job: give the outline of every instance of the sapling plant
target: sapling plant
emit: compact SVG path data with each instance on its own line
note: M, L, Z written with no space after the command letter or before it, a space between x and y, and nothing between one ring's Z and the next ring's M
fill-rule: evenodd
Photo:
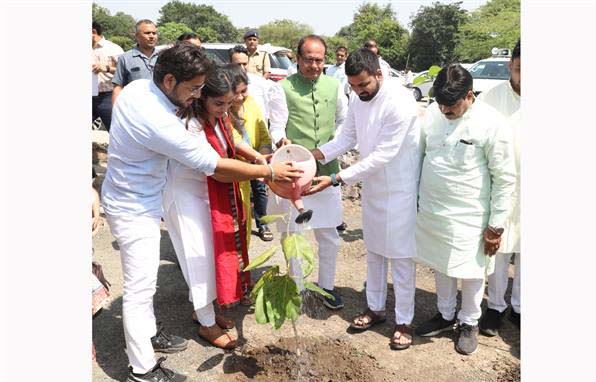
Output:
M270 323L276 330L280 328L286 320L291 320L296 334L295 321L300 315L302 304L302 290L307 289L329 298L335 298L313 283L306 280L314 268L314 250L306 238L300 233L289 233L289 219L288 214L262 216L261 221L265 225L282 218L286 225L286 235L281 239L281 244L286 266L284 271L277 265L271 266L258 280L252 290L251 297L254 304L256 321L261 324ZM256 258L252 260L244 270L248 271L259 267L266 263L276 252L278 248L274 246L268 249Z

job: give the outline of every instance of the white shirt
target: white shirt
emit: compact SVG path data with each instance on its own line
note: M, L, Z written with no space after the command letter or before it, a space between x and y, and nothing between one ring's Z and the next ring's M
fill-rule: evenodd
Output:
M390 74L390 70L391 68L389 64L380 56L378 56L379 63L381 71L382 71L383 77L388 78L389 78Z
M347 96L351 91L345 72L345 62L339 66L335 65L331 67L327 70L327 75L331 76L339 81L341 85L343 91Z
M166 179L166 170L168 158L172 158L189 167L203 172L208 176L214 173L219 157L210 145L200 141L185 129L184 121L176 116L176 107L157 86L152 80L141 79L129 83L121 92L113 108L107 171L102 188L102 204L107 214L114 215L144 215L159 218L162 214L162 192Z
M249 81L248 88L249 93L257 103L261 109L264 119L269 121L272 128L281 128L285 129L288 117L288 112L285 94L280 84L271 80L266 79L253 73L247 73Z
M412 258L415 254L415 245L414 232L416 216L416 199L420 160L419 143L419 128L416 119L418 106L409 92L396 80L384 79L379 91L372 100L365 102L354 96L349 101L348 114L342 130L329 142L319 148L326 158L322 163L327 163L358 144L361 160L349 167L341 170L339 174L344 182L349 185L362 181L363 232L366 248L376 254L390 258Z

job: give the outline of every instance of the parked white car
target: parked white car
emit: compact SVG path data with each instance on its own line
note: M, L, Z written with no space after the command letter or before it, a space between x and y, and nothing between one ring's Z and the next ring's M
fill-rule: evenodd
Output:
M434 80L432 79L428 79L425 81L420 83L416 83L420 80L417 81L418 78L423 78L427 77L428 70L416 74L413 79L413 83L414 84L410 85L413 95L416 101L422 100L422 98L429 97L429 92L432 87Z
M508 81L510 77L509 62L511 57L493 57L484 59L477 62L471 67L468 70L473 78L473 85L474 93L477 95L483 92L487 91L503 82Z

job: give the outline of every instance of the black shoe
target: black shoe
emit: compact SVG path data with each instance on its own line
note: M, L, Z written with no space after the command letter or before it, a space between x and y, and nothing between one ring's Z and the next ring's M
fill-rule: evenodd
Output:
M516 313L512 308L511 310L509 318L509 319L519 330L520 326L520 323L521 317L520 313Z
M178 336L173 335L165 333L163 326L159 321L157 332L155 336L151 338L152 345L155 352L170 353L174 353L182 351L186 349L188 344L188 341Z
M498 330L501 326L503 317L506 311L500 312L494 309L487 308L481 319L479 323L479 329L481 333L487 336L492 337L498 335Z
M437 313L435 316L418 326L415 330L415 334L419 336L425 336L423 337L433 336L445 331L453 330L455 322L455 318L449 321L444 319L441 314L442 313Z
M346 230L347 226L348 225L344 222L343 222L338 226L336 227L337 231L341 231L339 232Z
M338 292L333 289L334 290L325 289L323 288L324 291L330 294L334 297L334 299L326 297L323 296L323 304L328 308L332 310L336 310L340 309L344 307L344 304L342 299Z
M187 377L181 374L175 372L162 366L161 363L166 360L166 357L161 357L157 362L153 369L148 372L144 374L136 374L132 372L132 368L129 366L129 373L126 382L182 382L187 380Z
M456 347L456 351L460 353L465 355L469 355L473 353L477 350L478 344L478 334L479 330L478 325L473 326L463 323L460 324L458 329L459 333L459 337L457 341Z

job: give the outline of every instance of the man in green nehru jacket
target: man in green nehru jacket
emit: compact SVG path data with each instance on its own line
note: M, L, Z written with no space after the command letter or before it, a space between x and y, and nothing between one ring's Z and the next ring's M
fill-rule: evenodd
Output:
M325 61L326 43L319 35L308 35L299 41L297 52L298 72L280 81L286 96L289 115L285 131L281 129L270 129L271 137L278 147L291 143L298 144L310 150L317 148L330 141L341 127L347 114L347 100L337 79L323 74ZM294 219L290 219L289 233L312 228L318 244L319 267L318 276L318 285L336 298L323 298L324 305L330 309L336 310L343 307L343 300L334 288L337 255L340 243L340 238L336 228L342 222L341 187L330 187L322 192L303 198L305 210L311 209L313 213L311 220L300 225L294 223ZM270 201L268 205L268 213L286 213L291 208L287 201L270 193ZM336 160L324 165L317 162L317 176L326 175L335 179L334 175L340 170L338 162ZM278 231L286 233L285 226L278 222Z

